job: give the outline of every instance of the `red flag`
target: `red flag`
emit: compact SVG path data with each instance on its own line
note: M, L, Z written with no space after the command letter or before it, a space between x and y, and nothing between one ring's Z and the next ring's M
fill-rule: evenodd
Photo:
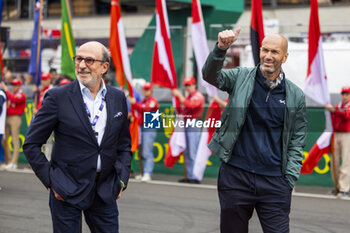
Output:
M192 44L194 52L197 65L198 73L198 77L202 86L204 86L209 96L216 96L217 92L216 88L207 82L203 80L201 71L204 64L209 54L209 49L206 35L205 26L203 20L202 12L200 2L199 0L192 0L192 17L191 34Z
M323 54L322 41L318 13L318 5L317 0L311 0L311 9L309 27L309 41L308 68L307 77L305 81L304 89L305 95L306 95L318 103L322 106L330 103L330 96L328 90L327 78L326 74ZM331 150L331 141L333 130L330 112L326 110L325 114L326 120L326 126L324 131L318 139L315 144L309 152L309 156L305 160L301 169L301 174L307 174L311 173L324 153L329 153Z
M133 97L132 76L129 59L127 50L127 46L125 34L121 16L121 12L119 0L113 0L111 1L110 24L110 37L109 44L113 62L115 66L116 70L116 78L118 83L121 88L128 90L130 96ZM132 143L131 151L134 152L138 149L139 134L137 118L134 110L132 106L132 114L134 120L130 123L131 145Z
M152 71L151 78L152 82L158 84L163 87L172 89L177 87L177 80L170 37L170 30L169 26L165 0L156 0L156 25L155 40L153 56ZM184 151L186 147L186 143L183 143L183 139L185 138L185 134L183 129L181 130L174 130L169 140L169 145L164 162L166 166L171 167L175 164L178 159L180 154ZM178 98L173 98L173 105L178 113L181 111L180 104Z
M111 0L111 8L110 37L109 44L113 62L115 66L116 70L116 78L119 85L123 88L127 88L132 97L132 76L128 54L127 50L127 46L125 34L121 16L121 11L120 7L119 0Z
M261 44L264 37L263 17L262 16L262 4L261 0L252 0L251 3L251 17L250 34L252 50L255 65L257 65L260 61L260 56L259 58Z
M177 88L177 80L173 55L170 38L170 30L168 20L165 0L156 0L156 28L154 50L153 54L152 73L152 82L158 84L163 87L170 88Z
M186 138L185 134L184 129L179 127L177 123L173 131L173 132L170 137L168 145L168 149L165 158L164 163L167 167L172 168L178 160L179 159L181 154L185 151L186 147ZM175 119L177 121L182 121L184 120L182 116L180 116Z

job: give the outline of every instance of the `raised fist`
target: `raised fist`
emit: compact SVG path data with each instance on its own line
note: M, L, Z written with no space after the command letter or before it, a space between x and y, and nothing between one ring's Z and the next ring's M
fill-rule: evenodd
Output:
M218 35L218 47L221 49L226 49L231 46L230 45L236 41L241 30L241 29L242 28L238 27L235 32L232 30L227 30L221 31Z

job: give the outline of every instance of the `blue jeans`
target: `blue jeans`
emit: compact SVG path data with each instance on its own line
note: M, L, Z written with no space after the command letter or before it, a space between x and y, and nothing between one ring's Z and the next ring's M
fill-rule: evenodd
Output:
M185 126L186 144L186 148L184 152L185 156L186 167L187 177L189 179L197 179L193 174L193 169L198 147L201 134L201 128L192 127L186 128Z
M144 174L147 173L151 176L153 171L154 165L153 145L156 137L156 131L154 130L145 130L143 131L142 132L142 154L143 168Z

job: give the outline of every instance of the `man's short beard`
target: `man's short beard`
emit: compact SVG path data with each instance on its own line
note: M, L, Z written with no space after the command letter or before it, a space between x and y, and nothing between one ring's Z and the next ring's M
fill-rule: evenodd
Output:
M79 75L78 77L79 81L86 87L90 87L93 86L94 82L93 78L92 77L87 80L83 80L79 78Z
M268 70L264 68L263 64L261 67L261 70L265 73L270 75L275 73L277 69L276 70L274 66L273 68L273 71L269 71L272 69L268 69Z

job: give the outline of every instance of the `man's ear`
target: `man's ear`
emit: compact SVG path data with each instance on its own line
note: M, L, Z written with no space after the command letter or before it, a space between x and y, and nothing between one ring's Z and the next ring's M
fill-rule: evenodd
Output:
M102 65L102 69L103 67L102 71L102 75L106 73L107 73L108 69L110 65L109 62L104 62Z
M287 52L284 56L282 62L283 63L285 63L287 60L289 53Z

